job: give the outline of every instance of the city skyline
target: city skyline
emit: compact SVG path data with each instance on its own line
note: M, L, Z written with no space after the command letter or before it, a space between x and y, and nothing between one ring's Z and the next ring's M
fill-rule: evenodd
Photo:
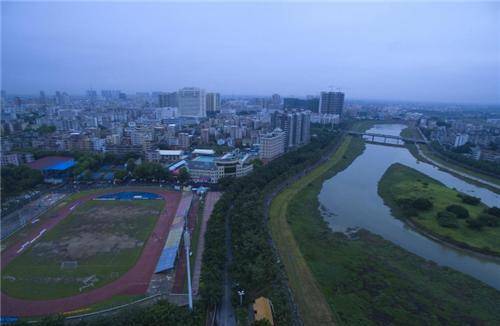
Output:
M183 4L164 3L146 4L128 3L121 5L114 3L18 3L2 2L2 88L9 94L37 94L41 90L49 94L59 90L74 94L84 94L87 89L120 89L127 93L174 90L191 85L226 95L231 94L245 95L278 93L284 96L318 95L322 91L339 88L351 99L492 104L500 102L500 47L497 41L500 36L499 5L492 3L344 4L340 3L304 4ZM312 15L318 18L313 21L308 19ZM65 11L64 18L56 14ZM396 29L404 21L404 27Z

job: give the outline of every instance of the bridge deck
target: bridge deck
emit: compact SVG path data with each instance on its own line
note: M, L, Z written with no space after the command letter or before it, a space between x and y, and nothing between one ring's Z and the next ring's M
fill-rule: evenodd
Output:
M376 133L359 132L353 131L349 131L348 134L358 136L381 137L379 138L394 139L401 140L405 142L416 143L420 143L424 144L429 143L426 141L421 139L413 138L408 138L399 136L382 134Z

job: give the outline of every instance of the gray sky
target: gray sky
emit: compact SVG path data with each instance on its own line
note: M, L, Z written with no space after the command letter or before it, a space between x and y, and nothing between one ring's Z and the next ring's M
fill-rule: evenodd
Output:
M87 2L16 3L2 2L2 88L9 93L33 94L44 89L48 94L61 89L73 94L82 93L87 89L120 89L127 92L174 90L184 86L197 86L227 94L266 94L297 95L316 94L332 85L346 91L347 98L500 103L500 3L325 3L309 4L287 3L263 4L207 3L203 4Z

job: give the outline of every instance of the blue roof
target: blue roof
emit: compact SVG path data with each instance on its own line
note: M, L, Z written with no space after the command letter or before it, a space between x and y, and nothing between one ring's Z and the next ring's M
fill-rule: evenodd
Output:
M75 165L74 159L70 157L49 156L37 160L28 164L31 168L40 170L45 171L63 171L68 169Z
M177 247L168 247L170 248L165 248L163 249L157 264L155 271L155 273L164 272L162 271L168 270L173 268L175 263L177 252Z

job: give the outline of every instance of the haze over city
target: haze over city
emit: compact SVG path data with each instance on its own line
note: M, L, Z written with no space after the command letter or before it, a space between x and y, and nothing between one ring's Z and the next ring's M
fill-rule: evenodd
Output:
M203 4L86 2L82 3L58 2L22 3L2 2L2 88L11 94L36 94L41 90L51 93L58 90L81 95L88 89L120 89L127 92L176 90L184 86L198 86L208 89L215 89L223 94L258 95L275 92L288 96L317 95L321 89L339 89L347 93L349 99L376 99L433 102L462 102L495 104L500 102L500 4L491 2L479 3L283 3L263 4L207 3Z
M456 325L500 326L500 2L422 0L409 3L388 1L295 3L285 1L225 2L54 1L1 2L0 183L0 325L68 325L179 326Z

